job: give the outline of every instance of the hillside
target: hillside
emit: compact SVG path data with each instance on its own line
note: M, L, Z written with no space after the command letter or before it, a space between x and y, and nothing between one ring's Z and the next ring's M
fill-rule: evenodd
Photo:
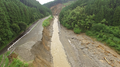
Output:
M61 24L69 29L72 29L75 33L79 34L80 33L86 33L86 34L95 38L99 41L104 42L109 46L114 49L119 53L120 53L120 3L119 5L120 1L118 0L78 0L78 1L71 5L64 8L61 12L59 16L59 21L60 19Z
M45 6L49 8L50 8L60 3L62 3L60 4L66 3L70 1L77 1L75 0L56 0L49 2L43 5Z
M39 19L49 15L52 12L49 9L41 5L40 3L35 0L0 0L0 51L3 48L11 41L23 31L28 27L34 22Z

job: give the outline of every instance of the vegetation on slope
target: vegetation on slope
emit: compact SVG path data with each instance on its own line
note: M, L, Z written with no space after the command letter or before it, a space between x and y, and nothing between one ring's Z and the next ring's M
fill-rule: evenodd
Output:
M60 3L65 3L69 1L77 1L75 0L56 0L49 2L43 5L49 8Z
M49 26L50 24L50 20L54 17L50 16L48 19L44 20L42 26L45 27Z
M59 21L60 19L61 24L69 29L75 30L73 31L76 33L85 32L87 35L95 37L97 40L102 41L106 43L111 47L113 48L120 53L120 3L119 5L120 1L118 0L79 0L77 1L73 4L66 7L62 10L59 16Z
M43 6L35 0L0 0L0 50L6 46L9 42L17 36L18 36L20 32L24 31L27 27L35 21L39 19L49 15L51 13L49 9Z
M70 1L62 4L65 6L67 6L75 2L76 1Z
M28 64L26 63L24 63L17 59L13 58L10 59L13 59L12 63L11 61L10 63L8 57L10 53L11 52L6 52L5 54L1 55L0 56L0 67L28 67Z

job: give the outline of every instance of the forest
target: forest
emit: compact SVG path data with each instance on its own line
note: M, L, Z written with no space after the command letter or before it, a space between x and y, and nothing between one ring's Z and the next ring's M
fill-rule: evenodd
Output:
M12 40L22 32L26 30L27 26L28 27L34 22L39 19L47 16L51 14L51 11L49 10L50 9L42 5L38 2L35 0L0 0L0 51L3 48Z
M78 34L82 33L85 33L90 36L97 39L97 40L102 42L114 49L120 54L120 0L79 0L74 3L64 8L61 12L59 16L60 23L67 28L72 30L76 33Z
M49 2L43 5L49 8L60 3L65 3L69 1L77 1L75 0L56 0Z

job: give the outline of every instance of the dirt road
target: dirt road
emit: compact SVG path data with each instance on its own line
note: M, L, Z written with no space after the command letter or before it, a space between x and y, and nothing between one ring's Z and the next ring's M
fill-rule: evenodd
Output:
M71 63L71 67L120 67L120 55L119 55L114 51L107 46L106 46L103 44L99 42L94 39L90 38L91 37L84 35L86 34L76 34L71 30L66 29L66 28L61 25L60 26L60 21L59 23L59 30L60 30L59 34L60 40L65 50L67 56L67 60L68 58L70 65Z

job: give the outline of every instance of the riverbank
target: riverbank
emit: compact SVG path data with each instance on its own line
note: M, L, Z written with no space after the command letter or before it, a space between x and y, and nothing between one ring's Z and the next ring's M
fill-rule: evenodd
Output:
M61 43L62 43L66 53L68 59L70 64L71 64L72 67L120 67L120 55L119 55L113 50L109 47L105 45L104 44L99 42L92 38L88 36L84 33L79 34L75 34L72 30L69 30L64 27L60 24L60 21L59 24L59 30L60 30L59 34Z

